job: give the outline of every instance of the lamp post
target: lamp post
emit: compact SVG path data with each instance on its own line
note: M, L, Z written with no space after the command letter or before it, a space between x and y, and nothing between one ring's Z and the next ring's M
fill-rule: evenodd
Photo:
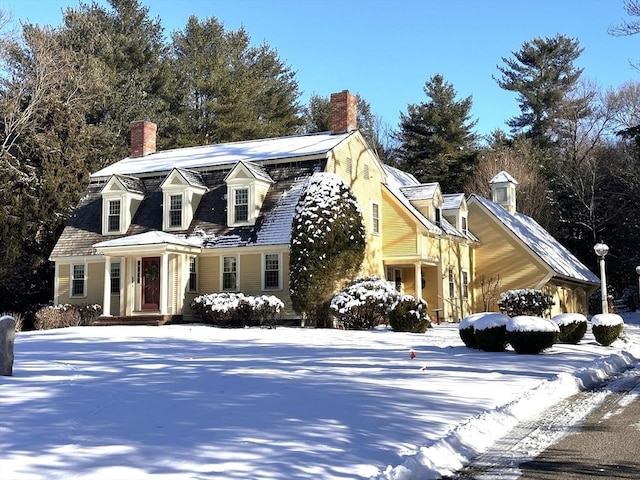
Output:
M640 266L637 266L635 270L639 277L639 302L640 300ZM640 306L639 304L636 308L636 310L640 311Z
M594 246L594 250L596 254L599 258L600 266L601 288L601 293L602 311L603 315L608 313L608 304L607 291L605 269L605 263L604 258L607 254L610 248L605 244L600 242Z

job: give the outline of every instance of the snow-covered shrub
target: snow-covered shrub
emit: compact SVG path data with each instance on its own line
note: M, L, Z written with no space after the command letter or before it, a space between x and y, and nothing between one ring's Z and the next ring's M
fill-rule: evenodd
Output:
M59 304L41 307L35 314L34 328L38 330L44 330L74 326L77 326L81 324L81 316L79 310L75 306L67 304Z
M206 294L197 297L192 301L191 306L195 313L199 315L203 323L223 327L244 327L250 319L250 305L242 301L246 297L241 293L225 293Z
M560 333L560 329L556 323L550 320L535 316L517 316L509 318L506 326L507 336L507 341L518 354L537 354L550 347L557 341Z
M78 305L73 307L77 309L81 319L80 321L80 325L90 325L94 323L101 316L102 312L102 306L99 304L84 304Z
M537 289L518 289L514 290L509 290L501 294L498 304L501 312L511 317L522 315L537 316L541 317L549 309L555 304L553 297L550 293Z
M284 305L282 301L274 296L246 296L241 293L228 293L224 292L198 296L192 301L191 306L195 313L199 315L203 323L221 327L240 328L247 326L255 326L259 325L274 326L278 315L282 312Z
M251 324L260 326L275 327L278 318L284 310L284 304L278 297L271 295L261 295L257 296L251 296L245 297L243 301L250 305L251 317Z
M474 321L473 324L476 344L478 348L484 351L495 352L504 351L507 343L506 332L506 325L509 317L500 313L487 313Z
M558 326L560 330L559 339L560 341L565 343L576 344L580 342L584 336L587 330L587 319L583 314L575 313L564 313L553 316L552 319Z
M617 339L618 339L623 330L624 323L622 317L616 314L598 314L591 317L592 332L597 342L604 346L609 346Z
M388 314L389 320L389 324L394 331L399 332L425 333L427 329L431 327L431 323L427 313L427 303L423 300L418 300L409 295L404 295L399 300L392 308Z
M402 295L388 282L376 276L359 277L354 280L341 292L331 300L330 308L342 326L347 329L371 329L385 322L387 316L391 310L400 299Z
M290 255L290 294L294 311L308 316L310 323L320 325L328 319L330 302L335 293L343 287L345 279L353 278L359 270L364 258L366 239L362 214L359 205L349 187L339 176L329 173L317 173L310 177L297 204L292 224Z
M478 348L475 336L474 322L486 315L491 315L493 312L482 312L465 316L460 322L458 327L460 337L465 345L469 348Z

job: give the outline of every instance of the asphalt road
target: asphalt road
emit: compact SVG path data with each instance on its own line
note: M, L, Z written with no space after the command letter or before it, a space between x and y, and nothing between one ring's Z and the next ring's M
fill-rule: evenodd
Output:
M640 397L627 393L614 393L601 405L587 416L577 432L566 436L557 443L548 448L533 460L520 465L521 479L525 480L624 479L640 480Z
M640 367L626 372L599 388L589 391L585 391L563 400L530 421L517 426L490 449L453 476L443 477L443 480L523 480L629 479L640 480Z

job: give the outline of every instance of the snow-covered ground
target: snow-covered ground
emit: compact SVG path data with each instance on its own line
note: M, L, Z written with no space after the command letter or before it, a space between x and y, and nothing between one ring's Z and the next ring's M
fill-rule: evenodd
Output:
M282 328L274 329L220 329L197 325L153 327L83 327L16 334L14 377L0 377L0 479L270 479L434 479L458 469L517 424L528 420L562 399L601 382L635 365L640 357L640 313L625 314L625 336L610 347L597 346L590 331L580 345L556 345L540 355L519 355L512 351L490 353L467 349L459 338L457 325L437 325L423 335L386 331L352 331Z

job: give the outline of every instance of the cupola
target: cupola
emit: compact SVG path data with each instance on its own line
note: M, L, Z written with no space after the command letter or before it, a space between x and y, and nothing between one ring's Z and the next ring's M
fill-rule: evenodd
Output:
M510 174L505 171L501 171L490 180L492 196L492 201L500 205L504 208L511 214L515 214L516 210L516 186L518 183Z

